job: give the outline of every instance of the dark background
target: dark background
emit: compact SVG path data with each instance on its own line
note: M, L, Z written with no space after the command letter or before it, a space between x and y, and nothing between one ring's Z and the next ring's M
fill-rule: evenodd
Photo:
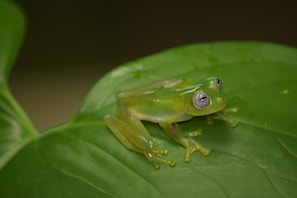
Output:
M42 130L54 125L65 122L75 114L88 91L104 74L119 64L166 49L186 44L227 40L251 40L273 42L297 47L297 6L294 0L277 0L263 1L259 0L241 1L214 1L208 0L178 1L174 0L168 1L142 1L138 0L120 1L80 0L17 0L18 4L22 7L27 18L28 24L26 37L19 56L11 75L10 83L13 93L38 128Z

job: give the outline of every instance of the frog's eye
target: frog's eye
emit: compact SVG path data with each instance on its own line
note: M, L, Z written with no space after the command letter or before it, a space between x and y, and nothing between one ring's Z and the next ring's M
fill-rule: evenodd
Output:
M215 77L214 82L216 85L218 89L222 89L222 81L221 83L220 79L216 78Z
M209 94L204 93L206 92L200 91L202 92L198 92L194 100L194 102L195 106L199 108L203 108L207 107L210 103L210 99L208 95Z

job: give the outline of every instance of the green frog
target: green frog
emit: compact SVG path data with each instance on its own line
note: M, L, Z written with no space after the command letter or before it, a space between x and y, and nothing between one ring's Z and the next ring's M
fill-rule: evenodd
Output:
M227 100L222 91L222 82L216 77L212 77L205 80L203 84L193 85L190 80L180 79L171 79L159 81L137 88L126 91L121 91L116 94L117 102L117 109L118 117L113 117L107 114L104 118L104 122L118 139L128 148L134 151L144 154L157 170L162 163L173 167L177 163L173 160L167 160L162 157L168 154L168 150L157 150L157 141L154 141L142 122L143 121L158 123L162 129L166 132L168 136L186 148L185 161L190 161L193 152L198 151L206 156L210 153L210 149L204 147L193 139L202 134L202 130L198 128L197 130L188 132L182 131L177 123L189 120L196 116L207 116L207 124L212 124L214 119L221 119L228 123L234 128L239 122L228 117L228 114L237 112L239 108L225 108L227 104Z

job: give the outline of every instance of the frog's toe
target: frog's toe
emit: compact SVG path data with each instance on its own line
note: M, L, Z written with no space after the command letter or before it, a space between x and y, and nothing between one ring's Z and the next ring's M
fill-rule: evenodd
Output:
M160 168L160 164L164 164L172 167L175 166L176 162L176 161L162 159L162 158L158 156L163 155L167 155L167 152L166 154L164 153L160 153L160 152L159 150L156 154L156 151L152 151L154 152L148 152L144 153L144 154L153 165L155 169L159 169Z
M188 135L190 138L196 137L202 135L202 129L198 128L200 129L197 129L194 131L189 132Z
M230 124L232 127L236 127L238 124L238 120L232 120L234 119L230 120Z
M232 108L227 108L223 110L224 114L237 113L239 108L238 107L234 107Z
M158 156L166 156L168 154L168 150L166 149L164 150L153 150L152 153L156 154Z
M191 140L186 148L186 155L184 161L189 162L191 159L192 153L198 151L204 155L205 156L207 156L211 151L211 149L207 148L204 147L193 140Z

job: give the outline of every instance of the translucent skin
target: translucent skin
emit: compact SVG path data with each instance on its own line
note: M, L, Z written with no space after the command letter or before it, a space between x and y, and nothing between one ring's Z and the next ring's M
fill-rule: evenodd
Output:
M222 110L227 106L227 100L221 91L222 85L218 78L208 78L203 84L197 85L191 85L190 80L176 79L171 79L157 82L131 90L119 92L117 95L117 103L118 119L108 115L103 118L106 124L117 138L128 148L134 151L144 154L155 168L159 168L161 163L171 166L175 166L175 161L166 160L161 157L168 154L168 150L156 150L157 144L152 138L140 120L158 123L167 134L169 136L186 148L186 152L185 161L190 161L191 156L194 151L198 151L205 155L210 154L210 149L204 147L196 142L193 137L203 134L201 128L191 132L182 132L177 123L188 120L196 116L207 116L209 125L213 123L212 118L216 118L221 119L229 123L233 127L237 125L237 121L230 119L226 113L238 112L236 108ZM195 97L202 92L201 97Z

